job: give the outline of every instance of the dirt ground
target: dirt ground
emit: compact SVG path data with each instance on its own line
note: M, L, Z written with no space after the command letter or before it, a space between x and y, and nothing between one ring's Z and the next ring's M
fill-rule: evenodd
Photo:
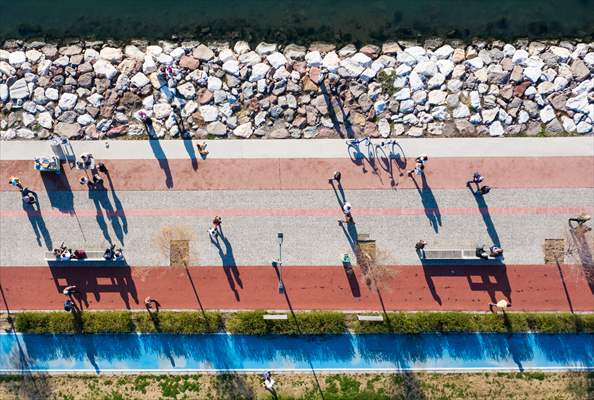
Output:
M326 400L383 399L420 399L424 400L439 399L568 399L585 400L594 399L594 373L553 373L530 372L524 373L431 374L427 373L392 374L274 374L276 394L265 391L260 376L255 374L147 375L62 376L52 376L0 377L0 400L38 399L59 400L198 399L322 399Z

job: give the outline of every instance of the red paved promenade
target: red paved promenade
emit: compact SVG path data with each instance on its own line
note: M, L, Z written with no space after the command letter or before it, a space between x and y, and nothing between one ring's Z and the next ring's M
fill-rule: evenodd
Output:
M66 285L76 284L83 292L81 307L92 309L143 309L143 298L149 295L156 298L165 309L290 309L382 310L382 305L377 292L367 287L357 271L356 278L350 280L343 267L282 267L287 296L279 295L276 271L270 266L242 266L235 268L225 268L218 266L183 268L161 267L140 267L132 268L6 267L0 268L0 280L4 297L0 303L0 309L61 309L64 301L62 290ZM391 267L392 272L378 287L384 307L388 310L443 310L488 311L487 304L503 298L510 300L514 311L594 311L594 280L588 283L581 265L521 265L472 267L468 266L402 266Z
M225 159L197 160L197 169L193 170L191 161L182 159L162 160L107 160L106 164L110 170L112 182L117 190L136 190L141 191L164 190L275 190L329 189L327 178L337 169L343 172L343 186L349 190L364 189L384 189L392 187L390 176L378 159L376 163L377 173L369 166L368 160L359 165L348 159L271 159ZM496 188L561 188L594 187L594 164L591 157L537 157L515 158L504 157L488 158L444 158L431 158L427 168L426 175L432 189L464 189L464 184L476 170L489 179L489 185ZM8 182L10 175L17 175L31 190L38 191L73 190L88 190L78 182L83 172L66 168L62 178L42 180L39 172L33 170L31 161L15 160L2 160L0 164L0 182ZM415 184L406 176L406 170L414 167L414 159L408 159L405 169L399 171L396 162L392 161L393 177L399 189L415 189ZM4 191L12 189L4 184L0 189Z

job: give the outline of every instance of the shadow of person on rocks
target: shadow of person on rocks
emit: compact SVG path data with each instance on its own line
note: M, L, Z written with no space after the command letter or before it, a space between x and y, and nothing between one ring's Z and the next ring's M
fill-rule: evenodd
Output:
M422 187L419 186L414 176L411 177L418 192L421 198L424 209L425 214L435 232L438 234L439 228L442 224L441 215L437 202L429 185L427 181L426 175L424 173L421 175L422 183Z
M160 168L163 170L166 179L165 182L167 188L170 189L173 187L173 179L170 167L168 161L159 141L158 136L150 119L145 120L145 124L149 137L149 143L152 151L159 164Z
M23 209L26 213L29 220L36 236L37 243L41 247L42 245L41 238L43 238L45 245L48 250L53 250L53 245L51 236L47 228L41 212L37 193L30 191L36 199L34 204L25 203L23 200L22 205Z

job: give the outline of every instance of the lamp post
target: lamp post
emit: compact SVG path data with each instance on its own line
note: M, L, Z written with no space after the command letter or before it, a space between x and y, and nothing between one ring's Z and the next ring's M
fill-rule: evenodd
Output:
M285 290L284 284L282 278L282 245L284 237L283 233L279 232L278 234L277 232L277 242L279 246L279 257L277 260L273 260L273 266L278 266L279 274L278 288L279 294L284 294Z

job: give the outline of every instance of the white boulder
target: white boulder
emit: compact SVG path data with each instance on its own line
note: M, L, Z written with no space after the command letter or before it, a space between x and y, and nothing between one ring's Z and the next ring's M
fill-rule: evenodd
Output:
M70 93L63 93L59 100L58 105L60 109L65 110L72 110L76 104L78 97L76 94Z

